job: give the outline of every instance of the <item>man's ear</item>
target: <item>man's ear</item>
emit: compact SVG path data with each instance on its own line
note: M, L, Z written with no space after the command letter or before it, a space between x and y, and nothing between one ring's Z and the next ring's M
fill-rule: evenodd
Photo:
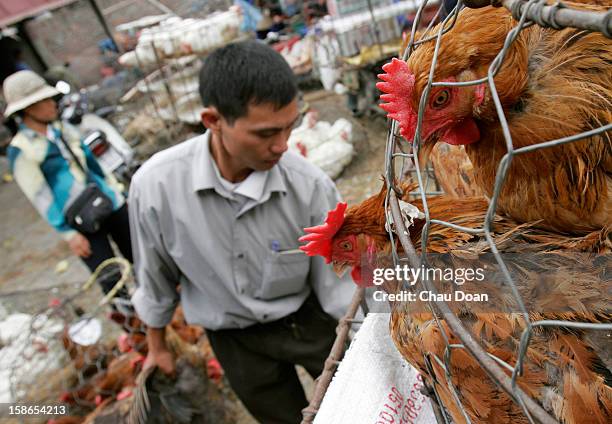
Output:
M216 132L220 130L221 120L221 116L215 107L207 107L202 110L201 115L201 120L204 126L210 130Z

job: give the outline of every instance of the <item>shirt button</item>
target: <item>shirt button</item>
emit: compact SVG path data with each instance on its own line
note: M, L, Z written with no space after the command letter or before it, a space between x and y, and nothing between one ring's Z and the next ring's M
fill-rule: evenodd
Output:
M241 253L237 255L238 260L239 259L243 259L244 258L244 254Z
M268 315L269 314L263 314L262 318L265 319L267 319Z
M244 288L241 288L240 291L241 294L244 294L245 291Z

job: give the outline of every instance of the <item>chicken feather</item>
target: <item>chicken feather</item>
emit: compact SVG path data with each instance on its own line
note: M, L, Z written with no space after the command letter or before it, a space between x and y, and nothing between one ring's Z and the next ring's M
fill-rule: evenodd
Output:
M561 30L547 29L534 25L523 29L510 47L494 82L509 128L515 149L596 129L612 121L612 43L600 33L569 28ZM583 235L610 225L612 214L612 131L606 131L575 142L516 155L512 160L498 201L498 211L520 222L536 222L543 228ZM483 83L475 87L432 87L421 130L424 155L439 141L465 145L465 151L473 166L473 181L488 197L492 196L499 163L508 150L489 86ZM502 47L508 32L518 24L505 8L486 7L481 9L462 9L455 26L442 37L434 81L466 81L486 77L489 66ZM411 141L416 127L416 113L422 92L427 84L434 51L434 41L419 45L408 59L406 66L400 66L397 60L388 65L378 88L387 93L381 98L389 103L382 105L400 124L402 134ZM577 2L590 4L565 3L571 7L601 11L608 9L612 4L609 0ZM438 174L452 174L457 172L454 168L443 172L438 168ZM408 83L400 84L401 74Z
M604 272L610 250L609 239L612 226L579 238L537 228L529 224L520 225L507 217L495 216L493 230L498 249L504 253L522 253L521 259L507 264L517 277L516 283L522 299L527 303L530 321L555 320L595 323L612 323L609 277ZM493 383L478 362L464 349L452 348L449 373L434 357L444 360L447 344L442 329L449 338L449 344L461 345L461 341L443 319L437 319L419 302L391 303L390 331L396 346L403 357L424 375L429 385L435 387L442 404L455 423L468 422L462 408L473 423L523 424L528 422L521 409L506 393ZM611 373L600 358L602 350L589 336L589 331L563 327L535 327L526 354L522 373L517 380L518 386L529 396L540 401L544 408L564 424L593 423L607 423L612 405ZM346 210L342 224L330 241L332 262L339 272L344 267L363 267L364 250L376 249L373 267L391 266L391 260L387 255L391 250L387 232L384 204L387 191L384 186L380 193ZM487 352L512 366L516 365L518 347L526 324L524 318L512 304L513 295L501 296L500 312L480 311L467 302L455 309L458 316ZM442 225L432 224L429 229L428 253L447 253L455 267L477 258L482 259L489 249L488 244L480 238ZM481 226L487 210L487 201L477 198L459 199L442 196L427 198L430 217L473 228ZM424 220L418 218L409 229L413 244L419 247ZM387 291L393 293L400 289L399 281L381 285ZM579 266L584 257L576 256L577 250L590 257L589 266ZM457 391L456 398L448 383L448 375ZM466 292L480 290L466 285L461 287ZM415 188L405 184L402 189L407 193ZM548 270L549 278L542 278L542 269ZM411 203L422 209L420 199Z

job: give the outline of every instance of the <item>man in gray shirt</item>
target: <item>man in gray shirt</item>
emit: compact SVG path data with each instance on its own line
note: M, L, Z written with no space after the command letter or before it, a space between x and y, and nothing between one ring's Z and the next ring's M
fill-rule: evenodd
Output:
M300 364L314 377L320 374L335 337L336 319L346 310L353 288L351 281L338 279L320 257L307 257L298 248L298 239L303 233L303 228L319 224L341 199L333 182L320 170L298 155L287 151L287 140L298 119L297 86L291 69L279 54L263 44L249 41L226 46L212 53L204 62L200 76L200 92L204 106L202 122L209 129L205 134L156 154L134 176L130 190L130 219L138 288L133 297L136 310L148 327L149 356L146 365L154 364L167 373L174 373L174 361L165 344L164 331L178 302L182 303L187 322L205 327L212 346L233 388L252 414L262 423L299 423L306 400L293 365Z

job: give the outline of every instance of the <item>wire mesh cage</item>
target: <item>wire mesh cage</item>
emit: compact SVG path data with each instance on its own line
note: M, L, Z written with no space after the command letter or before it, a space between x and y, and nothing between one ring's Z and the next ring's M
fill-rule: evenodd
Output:
M202 107L197 91L199 70L202 58L216 48L233 41L245 39L245 34L239 30L243 20L240 13L235 7L225 11L212 13L204 19L183 19L177 16L167 17L156 25L143 30L134 49L125 53L119 58L119 62L125 66L137 68L147 76L123 97L123 101L128 102L142 94L151 102L144 111L169 126L175 126L181 123L196 125L200 123L199 113Z
M84 285L60 287L58 291L13 293L2 298L7 307L7 316L1 320L2 345L0 351L1 392L3 409L12 408L49 406L44 413L37 412L19 413L7 410L0 411L0 416L15 422L45 422L50 416L84 415L110 396L115 396L122 385L110 384L101 384L109 367L122 361L133 362L132 370L143 357L140 352L145 348L144 325L138 320L128 299L114 296L118 293L125 292L126 283L131 280L131 265L123 258L114 258L104 262ZM101 299L94 284L104 278L117 282L111 291Z
M533 343L540 335L553 333L579 335L587 331L598 334L604 340L603 355L609 355L610 321L610 289L609 266L605 264L599 276L607 290L594 292L607 304L601 316L588 322L579 315L557 313L557 319L547 319L548 315L527 308L528 300L520 289L507 256L502 256L509 240L496 235L494 229L499 210L499 199L507 179L511 163L517 156L544 149L548 149L600 135L604 143L610 144L611 123L598 120L568 136L543 140L527 145L514 142L508 116L508 104L502 104L495 80L523 30L538 26L553 31L575 27L574 37L594 32L610 38L612 11L604 8L573 8L559 3L551 4L538 0L510 0L493 2L484 1L460 1L449 15L435 28L431 24L417 35L417 28L427 1L420 5L402 60L406 62L422 45L429 45L432 59L422 66L427 70L413 118L414 133L400 135L400 126L394 119L391 123L386 144L385 180L387 189L384 204L393 265L407 264L414 269L430 267L426 253L431 243L431 226L441 226L482 240L480 249L490 251L492 263L499 267L503 284L516 309L506 315L516 319L516 342L503 357L492 349L492 345L465 322L465 318L444 299L436 297L424 303L430 318L427 324L442 339L442 346L435 351L406 345L404 353L412 350L413 364L428 377L428 392L434 404L434 412L439 423L463 422L467 423L500 421L534 423L581 422L606 422L610 415L602 403L592 405L598 412L586 409L580 417L564 408L555 408L550 400L532 390L526 390L522 380L534 370L527 365L533 360ZM503 135L504 152L496 164L495 180L486 210L478 227L470 227L438 219L430 214L428 203L432 195L444 193L429 164L419 163L426 108L433 90L438 87L473 87L480 85L487 88ZM448 38L443 39L465 16L460 13L464 7L480 8L491 6L503 6L514 19L512 27L504 36L502 47L493 53L484 77L459 82L435 79L436 69L446 59L439 54ZM493 399L483 394L484 404L463 393L462 382L457 380L458 362L475 362L479 376L496 389L495 399L505 398L512 405L496 416L490 410L503 408L493 403L482 406ZM420 239L420 246L414 247L410 226L404 219L402 201L408 197L402 191L406 180L418 181L417 189L408 194L422 202L424 224L414 239ZM312 403L304 412L304 422L312 422L336 367L342 356L340 346L335 346ZM351 325L353 316L364 295L360 288L345 319L341 321L338 344L346 343L347 333L343 327ZM610 217L598 237L608 249L598 258L609 265L610 237L606 230ZM438 289L429 278L419 278L416 284L421 289L436 294ZM411 314L408 306L406 315L401 318L405 327L410 327ZM610 107L610 94L600 93L602 102ZM563 363L565 358L550 356L551 365ZM563 406L563 389L553 394ZM610 373L609 359L603 366L602 374ZM608 388L602 386L604 404ZM547 353L549 346L542 346L541 351ZM602 44L611 42L601 37ZM567 233L558 236L569 238ZM509 409L513 413L504 416Z
M188 324L179 304L164 331L167 347L176 360L176 378L169 378L155 366L144 366L148 350L145 325L136 312L129 297L134 284L131 265L125 258L116 257L104 261L84 284L58 286L56 291L3 293L0 302L0 421L8 423L109 423L180 422L233 423L246 413L223 378L223 371L216 359L203 327ZM101 298L97 285L112 282L115 286Z
M485 344L471 333L455 312L444 301L432 301L430 307L446 345L442 356L431 351L424 363L441 368L447 379L439 384L447 386L464 422L474 422L474 415L467 412L464 404L470 401L463 397L452 376L455 367L451 362L454 351L461 350L468 351L495 384L520 406L525 418L516 418L517 422L532 422L552 423L558 421L537 401L520 388L518 381L524 374L527 352L534 335L544 329L556 328L561 329L611 331L612 326L609 322L593 323L564 320L533 320L496 243L493 227L499 199L512 159L519 155L576 141L601 133L610 142L609 134L612 124L602 122L600 127L555 140L548 140L528 146L515 147L509 126L507 112L501 102L496 86L495 78L521 32L533 24L557 30L568 27L601 32L610 38L610 13L569 9L558 3L549 6L545 1L532 0L528 1L511 0L496 3L507 8L518 23L507 35L503 46L489 66L487 76L476 80L461 82L438 81L434 79L436 67L445 59L438 56L444 33L451 31L461 17L460 12L464 2L459 2L454 10L433 33L425 31L417 41L414 29L402 60L407 60L420 44L435 43L429 74L419 104L415 135L409 153L398 152L398 145L404 143L398 135L398 127L395 121L391 125L387 146L386 181L389 188L387 200L390 215L398 227L396 232L405 256L398 254L398 246L394 246L394 261L399 263L401 255L414 267L427 266L423 252L427 250L429 228L434 224L446 226L471 234L481 235L485 240L497 263L504 273L505 281L516 301L522 321L522 334L511 364L492 354ZM497 169L495 183L488 210L481 228L467 228L431 218L427 205L428 186L418 163L425 109L433 87L459 87L474 86L485 83L494 102L496 113L503 131L507 152L502 158ZM423 204L426 222L421 235L421 255L412 244L409 231L403 224L397 194L402 192L396 184L395 166L397 161L411 162L419 185L419 194ZM451 418L443 411L438 419L442 422L451 422ZM442 411L450 407L440 400L439 392L433 397L442 405ZM421 282L429 291L436 290L426 279ZM486 7L490 2L474 2L470 6ZM450 343L451 339L458 339L461 343ZM395 236L390 233L392 245ZM432 371L430 377L436 378Z

